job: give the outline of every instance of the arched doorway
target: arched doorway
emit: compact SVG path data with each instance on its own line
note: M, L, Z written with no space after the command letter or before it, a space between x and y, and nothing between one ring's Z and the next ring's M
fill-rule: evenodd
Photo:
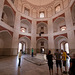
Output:
M4 30L5 31L0 31L0 55L12 55L14 53L11 51L12 41L12 37L10 33L8 31Z
M65 50L67 53L68 55L69 53L69 46L68 42L64 41L60 43L60 48L61 50Z
M26 50L26 44L24 42L20 42L19 45L19 49L18 51L19 53L22 48L22 52L23 54L27 53Z
M36 43L37 47L37 51L36 49L37 53L47 53L48 51L48 40L44 38L41 38L37 40L37 45Z
M19 47L18 52L21 50L19 49L22 49L22 53L26 54L30 54L30 48L31 42L29 38L25 36L23 38L22 36L19 40L19 44L18 49Z
M41 53L45 53L45 48L43 47L42 46L40 50L42 51L40 51Z
M69 48L68 39L64 36L58 36L57 38L56 36L55 43L55 49L65 50L69 55Z

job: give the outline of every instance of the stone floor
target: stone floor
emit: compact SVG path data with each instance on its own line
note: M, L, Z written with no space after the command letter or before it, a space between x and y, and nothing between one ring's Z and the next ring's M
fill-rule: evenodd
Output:
M18 67L18 57L16 56L7 56L9 57L5 56L1 57L0 55L0 75L49 75L49 72L47 63L42 65L38 65L27 60L24 59L28 57L30 58L30 56L28 55L23 55L22 58L21 63L21 67ZM56 75L56 70L55 61L54 63L54 67L53 65L54 69L54 73L53 71L54 74L52 75ZM62 75L60 73L59 71L59 75ZM62 74L65 75L69 75L67 74ZM32 60L32 57L31 58ZM33 59L34 59L34 58L33 57ZM29 60L30 60L30 59L29 58ZM37 59L36 58L36 60L37 60ZM34 62L35 62L35 61L34 60ZM36 63L37 63L37 62L36 61ZM63 69L64 71L64 68Z

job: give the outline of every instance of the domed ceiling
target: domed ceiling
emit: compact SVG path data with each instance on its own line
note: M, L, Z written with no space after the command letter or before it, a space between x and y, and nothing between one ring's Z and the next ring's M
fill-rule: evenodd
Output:
M52 2L53 1L55 0L25 0L34 5L40 6L41 5L46 5Z

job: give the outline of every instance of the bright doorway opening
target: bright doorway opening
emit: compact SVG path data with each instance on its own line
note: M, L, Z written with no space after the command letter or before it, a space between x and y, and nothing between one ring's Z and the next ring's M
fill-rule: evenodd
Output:
M62 42L61 45L61 50L65 50L67 53L68 55L69 53L69 44L66 42Z
M24 53L25 55L26 51L26 47L25 43L19 43L19 50L18 51L19 53L22 48L22 53Z

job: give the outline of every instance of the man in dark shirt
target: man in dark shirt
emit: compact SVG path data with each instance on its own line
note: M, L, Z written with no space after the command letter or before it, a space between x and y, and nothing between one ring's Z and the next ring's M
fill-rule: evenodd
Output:
M61 54L57 48L55 53L56 61L57 73L58 75L58 66L60 66L61 73L62 75L62 69L61 58Z
M50 50L49 49L49 53L47 55L48 64L49 68L50 75L51 75L52 72L52 75L53 75L53 57Z

